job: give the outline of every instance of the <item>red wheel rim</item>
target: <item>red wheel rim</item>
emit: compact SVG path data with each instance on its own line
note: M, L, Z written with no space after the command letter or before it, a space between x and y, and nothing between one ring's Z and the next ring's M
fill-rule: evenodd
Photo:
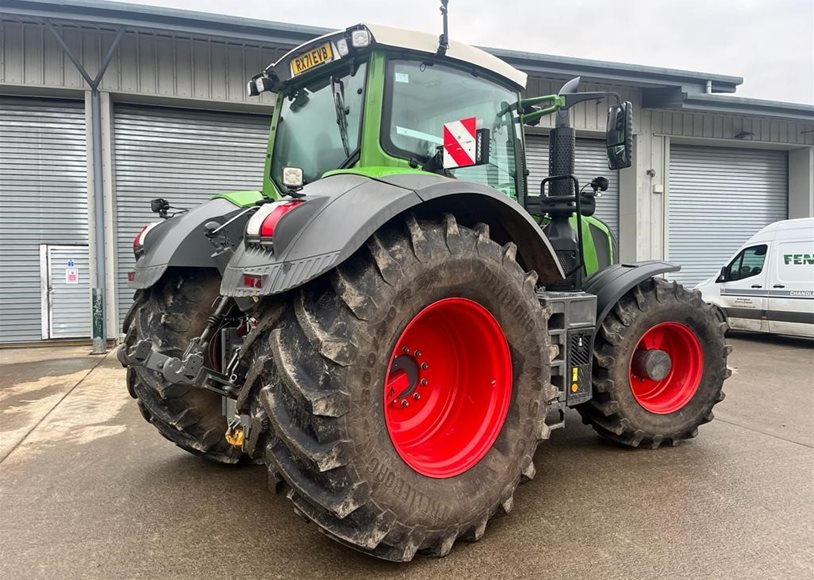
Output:
M700 384L703 371L703 353L697 336L685 325L675 322L663 322L652 327L641 337L631 358L629 369L629 382L636 401L646 410L656 414L668 414L680 410L692 399ZM669 355L671 363L671 370L661 381L635 373L633 361L636 352L648 350L661 350Z
M412 469L428 477L439 478L453 477L470 469L486 455L501 431L511 399L512 367L508 345L499 324L487 309L472 300L461 298L447 298L433 303L422 310L412 319L400 336L390 357L390 368L384 386L384 413L389 436L398 454Z

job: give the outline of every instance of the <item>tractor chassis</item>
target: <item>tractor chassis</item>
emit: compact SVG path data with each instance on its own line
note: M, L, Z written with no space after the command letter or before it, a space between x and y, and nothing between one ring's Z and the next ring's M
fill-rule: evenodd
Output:
M157 352L151 339L143 339L128 349L124 344L117 350L117 358L124 367L139 366L158 373L167 384L178 384L210 391L223 397L222 412L228 421L227 439L233 438L236 431L242 435L234 440L239 446L249 437L250 417L240 413L237 408L237 400L245 378L238 366L243 340L237 326L223 324L235 305L233 299L221 296L215 303L207 324L201 335L192 339L181 357L173 357ZM551 380L549 388L556 388L556 396L547 395L546 400L553 400L549 410L559 413L559 421L547 426L552 430L564 428L564 409L581 404L592 398L591 371L592 351L596 317L596 296L585 292L551 292L538 289L537 296L549 316L548 331L550 339ZM215 333L219 333L222 372L206 365L206 354Z

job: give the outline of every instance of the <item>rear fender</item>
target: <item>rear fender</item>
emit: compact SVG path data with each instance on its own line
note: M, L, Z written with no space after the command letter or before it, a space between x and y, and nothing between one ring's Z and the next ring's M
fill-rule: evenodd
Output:
M244 210L225 199L213 199L182 214L174 216L159 223L145 236L143 254L137 259L134 279L131 283L131 287L138 289L148 288L155 284L169 267L217 268L217 263L211 258L216 249L205 235L204 224L211 221L224 223Z
M410 212L421 218L437 217L446 212L453 213L466 225L483 221L490 225L493 238L502 243L513 241L518 247L518 256L526 268L537 270L541 282L562 280L563 272L549 243L538 226L516 202L494 190L477 184L459 181L432 174L401 174L377 179L357 174L335 174L303 187L305 203L287 214L279 221L274 234L273 249L240 244L224 272L221 293L228 296L242 297L279 294L301 285L332 269L349 258L379 229L392 220Z
M589 277L584 283L584 291L597 296L597 313L596 326L598 329L615 304L628 292L634 287L645 280L659 274L680 271L680 266L660 261L645 261L631 264L616 264L604 269Z

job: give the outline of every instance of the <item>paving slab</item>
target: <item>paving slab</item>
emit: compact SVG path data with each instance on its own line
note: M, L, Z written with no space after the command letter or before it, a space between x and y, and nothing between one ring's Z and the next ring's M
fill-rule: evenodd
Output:
M381 562L341 547L295 516L287 499L269 493L261 466L224 467L189 455L165 440L143 419L124 388L124 373L111 354L72 390L0 464L0 578L249 578L587 578L814 578L814 455L811 410L814 400L811 367L814 357L812 342L760 337L737 337L731 363L736 372L725 388L729 397L715 410L719 419L701 428L699 438L674 448L633 451L602 442L570 412L566 429L555 433L537 452L538 477L519 489L512 515L491 521L481 542L458 544L447 559L418 558L408 566ZM31 377L20 371L21 384L32 383Z
M79 384L103 358L89 354L90 346L72 346L68 347L56 347L0 349L0 461L8 455L23 439L65 396L68 392Z

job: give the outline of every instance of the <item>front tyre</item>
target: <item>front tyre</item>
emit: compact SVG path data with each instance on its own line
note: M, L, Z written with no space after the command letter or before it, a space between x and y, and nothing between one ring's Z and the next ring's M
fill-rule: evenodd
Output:
M515 245L500 246L489 238L487 226L462 227L449 215L436 222L408 219L403 225L376 233L366 247L332 273L269 304L258 320L258 328L273 319L246 354L253 362L247 376L258 377L254 428L265 429L260 445L273 482L282 479L298 512L332 538L355 549L391 561L410 561L418 551L445 556L458 538L479 540L491 516L512 509L515 486L534 475L532 459L538 440L546 436L545 401L556 396L549 384L548 344L545 313L535 295L536 274L524 272L515 260Z
M695 437L699 426L713 419L712 407L724 399L723 382L731 374L727 367L727 357L730 350L723 338L728 326L717 317L715 307L704 303L698 292L690 292L678 283L650 278L636 286L617 303L602 324L595 338L594 352L593 399L577 407L585 423L589 424L604 438L633 447L645 445L655 448L664 443L675 444L681 440Z

